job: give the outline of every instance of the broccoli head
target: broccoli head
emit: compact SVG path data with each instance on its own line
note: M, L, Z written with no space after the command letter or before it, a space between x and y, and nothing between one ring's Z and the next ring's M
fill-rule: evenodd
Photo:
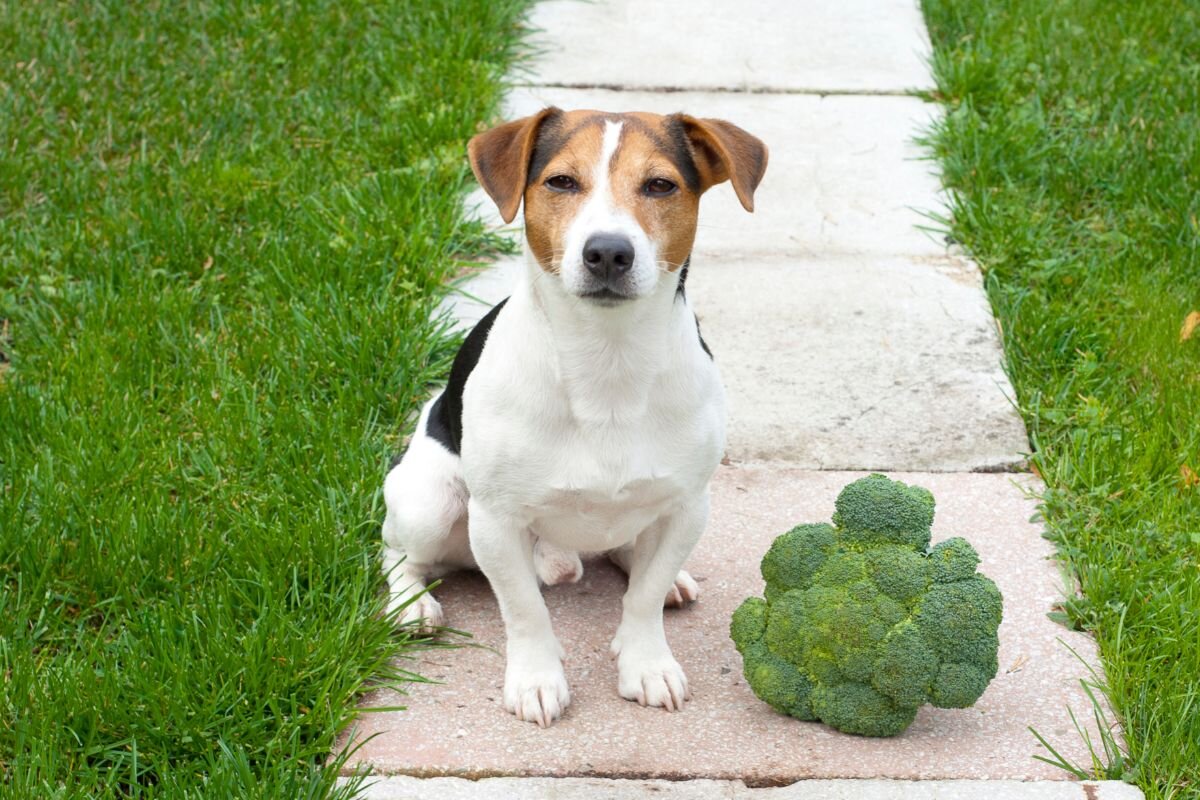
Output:
M847 485L837 498L833 524L800 525L777 538L761 562L766 598L749 597L733 614L730 635L743 658L745 679L758 697L780 712L805 720L818 720L845 732L871 736L894 736L905 730L925 702L944 708L965 708L977 701L997 671L998 629L1002 612L1000 592L991 580L975 571L980 558L967 540L955 537L928 548L935 501L929 492L875 474Z

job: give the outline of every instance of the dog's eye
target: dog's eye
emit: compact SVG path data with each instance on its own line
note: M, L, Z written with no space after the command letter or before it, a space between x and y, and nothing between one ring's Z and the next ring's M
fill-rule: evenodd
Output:
M560 192L573 192L579 189L577 182L571 177L566 175L555 175L545 181L545 185L552 190Z
M648 180L643 189L646 194L653 197L663 197L671 194L676 190L677 186L669 180L659 178Z

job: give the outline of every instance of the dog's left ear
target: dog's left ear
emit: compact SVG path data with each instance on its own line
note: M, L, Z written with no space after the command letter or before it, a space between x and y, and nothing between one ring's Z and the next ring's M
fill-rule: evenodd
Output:
M768 150L763 142L739 127L723 120L696 118L681 114L678 118L693 149L693 155L701 180L701 192L726 180L730 180L740 202L747 211L754 211L753 196L765 173L768 160Z
M549 117L556 116L562 112L554 107L549 107L533 115L503 124L476 135L467 143L471 167L480 184L496 204L505 223L511 223L518 212L527 181L530 162L542 123Z

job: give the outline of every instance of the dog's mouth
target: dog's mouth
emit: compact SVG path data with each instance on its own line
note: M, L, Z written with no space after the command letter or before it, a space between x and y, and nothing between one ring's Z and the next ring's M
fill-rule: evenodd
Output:
M601 288L585 292L579 296L597 305L606 306L615 306L634 298L616 291L608 287L601 287Z

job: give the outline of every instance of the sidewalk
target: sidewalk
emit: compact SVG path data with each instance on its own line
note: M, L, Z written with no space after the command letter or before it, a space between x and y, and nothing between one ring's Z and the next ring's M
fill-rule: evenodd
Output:
M1094 643L1047 620L1063 584L1028 497L1037 480L1018 471L1028 443L1003 370L998 339L976 266L918 227L942 205L937 178L912 140L938 110L904 93L930 84L925 31L915 0L631 2L557 0L538 4L532 16L544 52L507 100L510 117L545 106L690 113L727 118L767 141L772 161L749 217L725 185L705 196L687 287L727 385L730 400L729 457L714 481L712 522L687 567L702 584L699 604L667 615L668 639L692 682L694 699L675 715L620 700L608 651L624 582L606 563L588 562L582 582L545 591L563 647L574 700L564 719L546 731L515 720L500 707L503 634L494 600L480 575L451 575L438 592L451 625L472 632L481 647L431 653L415 670L444 684L411 686L406 697L380 690L366 704L410 708L366 715L348 740L361 745L346 768L370 767L376 775L527 778L523 781L383 780L369 798L557 797L886 798L898 797L1137 798L1139 790L1118 783L1080 785L1032 756L1042 751L1027 728L1033 726L1071 759L1087 761L1067 710L1088 721L1092 713L1078 680L1087 673L1066 644L1095 666ZM858 738L775 714L749 691L727 631L730 612L745 596L762 593L757 561L774 536L802 521L828 521L839 487L871 469L932 489L939 503L933 538L966 535L1006 597L998 675L975 708L953 711L925 707L907 733L889 741ZM509 292L517 262L501 262L468 284L449 306L465 326Z
M962 800L966 798L985 798L989 800L1139 800L1142 795L1137 788L1114 781L1079 783L1066 782L974 781L913 782L884 780L811 780L775 788L749 788L740 782L701 780L681 782L566 778L562 779L494 778L472 781L456 778L422 779L395 777L376 782L362 795L368 800L524 800Z

